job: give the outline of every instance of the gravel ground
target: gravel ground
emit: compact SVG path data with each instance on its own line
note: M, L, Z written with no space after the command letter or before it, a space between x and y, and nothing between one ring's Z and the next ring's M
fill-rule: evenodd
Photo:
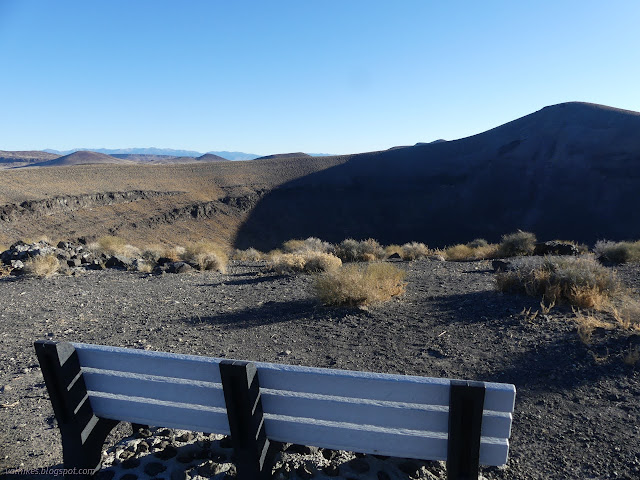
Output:
M630 347L640 345L640 336L596 330L591 346L580 343L570 308L556 307L548 314L532 318L522 313L523 308L540 309L539 301L528 297L496 293L494 275L487 262L397 262L408 274L406 295L367 310L330 308L317 304L311 292L313 276L276 276L265 272L261 263L232 263L227 274L203 273L155 276L110 270L44 279L0 278L1 321L0 340L0 474L14 468L60 468L62 455L59 435L32 345L34 340L45 338L202 355L324 367L515 383L517 394L509 462L506 467L482 469L486 479L613 478L640 478L640 455L636 440L640 435L640 363L630 367L621 360ZM618 272L637 297L640 286L640 267L624 266ZM106 444L115 456L117 435L131 435L131 427L123 424ZM436 478L442 466L429 466ZM435 478L425 475L411 478Z

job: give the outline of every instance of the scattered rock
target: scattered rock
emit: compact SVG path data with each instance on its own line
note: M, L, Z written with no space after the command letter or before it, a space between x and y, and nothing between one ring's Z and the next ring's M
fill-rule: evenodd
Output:
M510 271L514 269L514 268L511 262L503 260L493 260L492 263L492 267L495 273L500 272Z
M541 243L536 243L535 245L533 255L579 255L579 250L574 244L566 242L554 241L549 241Z

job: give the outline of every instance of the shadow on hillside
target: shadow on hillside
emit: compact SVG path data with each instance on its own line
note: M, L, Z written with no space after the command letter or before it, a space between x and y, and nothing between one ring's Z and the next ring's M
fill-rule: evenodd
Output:
M188 323L196 324L207 323L213 325L222 326L232 329L242 329L273 324L298 321L303 319L308 322L308 319L322 314L322 309L318 309L318 304L314 300L307 299L301 300L278 302L270 301L254 307L250 307L235 311L204 317L193 317L182 320Z

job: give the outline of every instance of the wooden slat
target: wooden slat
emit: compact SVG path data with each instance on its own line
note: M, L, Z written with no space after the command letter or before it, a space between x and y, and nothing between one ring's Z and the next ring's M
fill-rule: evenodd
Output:
M87 344L73 343L79 357L81 366L105 370L109 370L176 378L190 380L194 380L221 383L219 368L220 359L215 358L176 354Z
M356 400L339 397L301 394L264 389L262 389L262 402L265 413L290 417L311 418L323 421L351 423L365 425L371 425L391 429L410 429L446 433L448 429L448 407L430 406L366 400ZM482 436L509 438L511 422L511 414L496 412L487 412L483 415Z
M271 440L311 445L327 448L408 458L442 460L447 459L447 435L411 430L393 430L349 424L334 424L330 422L308 422L302 423L297 419L282 416L266 415L265 426ZM480 464L495 466L506 463L508 448L508 440L482 437L480 451ZM425 452L430 452L426 457Z
M375 400L448 406L450 379L396 375L294 366L256 362L260 384L263 388ZM221 359L119 348L74 343L83 367L88 367L220 383L218 364ZM485 410L504 412L513 412L515 396L515 387L506 384L486 383Z
M143 397L172 402L191 404L213 407L226 408L221 384L216 383L172 378L95 369L83 367L83 376L88 390L132 397Z
M122 396L90 391L89 396L95 414L99 417L141 424L183 429L202 432L209 432L229 435L229 427L225 409L210 407L202 407L181 403L160 401L143 398Z

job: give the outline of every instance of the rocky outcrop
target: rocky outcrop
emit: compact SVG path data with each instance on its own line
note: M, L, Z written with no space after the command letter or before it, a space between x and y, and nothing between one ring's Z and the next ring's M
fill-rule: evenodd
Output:
M230 195L217 200L205 202L199 202L174 208L171 210L132 225L134 227L138 227L142 225L149 227L164 224L169 224L188 219L208 219L215 218L218 214L229 215L240 212L247 212L254 208L266 192L265 190L258 190L249 194L236 196Z
M537 243L535 244L534 255L577 255L580 253L578 247L572 243L567 242L555 241L547 241L549 242Z
M142 200L176 195L181 192L165 192L134 190L136 191L118 192L107 192L91 194L77 195L58 196L47 199L37 200L30 200L17 204L9 204L0 206L0 221L9 222L13 222L22 220L26 217L49 215L66 212L71 212L86 208L132 202Z

